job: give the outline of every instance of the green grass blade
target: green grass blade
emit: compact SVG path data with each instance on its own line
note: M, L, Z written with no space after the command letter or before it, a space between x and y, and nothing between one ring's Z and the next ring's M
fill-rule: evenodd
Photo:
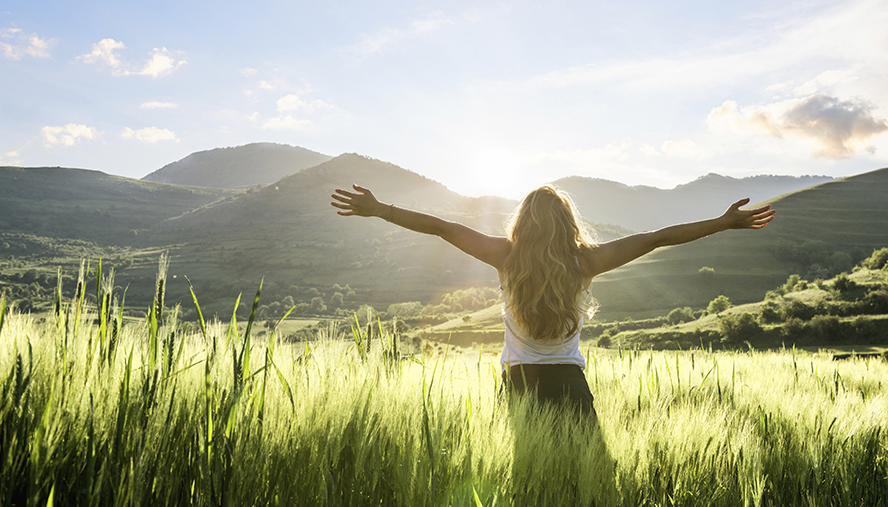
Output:
M293 395L289 384L282 373L273 361L273 360L269 362L273 367L285 391L291 404L292 409L295 413L295 404Z
M0 296L0 334L2 334L2 331L6 313L7 306L7 302L5 296Z
M205 341L207 340L207 336L206 325L204 317L196 296L193 285L186 275L186 281L188 282L189 286L190 293L192 298L198 318L199 323L201 331Z

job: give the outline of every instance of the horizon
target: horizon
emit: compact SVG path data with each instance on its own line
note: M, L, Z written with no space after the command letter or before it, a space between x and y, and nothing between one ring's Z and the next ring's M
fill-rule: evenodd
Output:
M615 5L567 1L542 6L531 2L509 4L468 2L413 4L397 2L282 5L263 1L246 9L235 3L124 5L100 0L76 7L56 1L19 2L0 11L0 72L13 78L0 82L0 165L81 167L138 179L194 152L265 141L296 146L331 155L355 152L407 168L468 196L495 195L517 199L536 185L572 175L668 189L711 173L738 178L764 174L793 176L820 175L839 178L888 167L888 52L871 49L888 47L888 4L876 0L814 1L786 6L769 2L661 5L651 0Z

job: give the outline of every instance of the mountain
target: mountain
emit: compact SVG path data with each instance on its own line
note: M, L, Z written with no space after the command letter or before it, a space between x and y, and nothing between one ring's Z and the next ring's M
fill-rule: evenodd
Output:
M733 202L748 196L753 203L832 180L825 176L805 176L799 177L762 175L739 179L710 173L689 183L668 190L645 186L630 186L607 180L574 176L561 179L553 183L570 193L583 216L595 222L617 224L636 231L654 230L672 224L704 219L719 215Z
M392 164L354 154L345 154L317 166L300 171L258 190L250 190L235 198L218 202L159 224L150 233L151 244L179 245L173 250L173 267L197 280L197 273L206 278L237 277L250 284L265 275L288 286L294 284L320 286L347 285L372 288L372 302L382 307L402 301L428 301L436 295L476 285L497 286L496 273L492 268L463 254L438 238L414 233L380 220L339 216L330 204L334 188L350 188L352 182L371 189L379 200L461 222L486 233L502 235L504 218L518 205L516 201L491 197L469 198L451 191L439 183ZM601 226L599 232L607 240L629 232L618 228Z
M789 274L797 273L810 281L828 278L851 268L878 248L888 245L888 168L836 180L765 200L777 210L776 219L762 230L727 231L687 244L659 250L619 269L603 275L593 280L593 293L600 303L603 314L620 315L662 314L678 306L704 307L712 298L724 294L737 304L760 300L765 292L784 282Z
M350 305L369 303L381 309L392 303L411 301L426 303L445 293L472 286L497 286L495 271L433 237L417 234L379 220L338 216L330 205L332 189L357 183L372 189L380 200L458 221L490 234L503 234L503 221L518 202L496 197L468 198L451 191L439 183L395 165L354 154L345 154L283 177L268 185L237 189L190 187L122 178L95 171L53 168L0 168L0 283L23 283L23 273L34 267L52 274L58 264L75 273L81 257L102 255L108 264L118 267L117 284L131 286L126 299L138 307L149 302L159 253L171 252L169 299L190 301L187 274L209 312L228 312L238 292L251 290L264 276L263 301L283 301L288 295L298 302L341 293ZM639 317L667 312L677 306L701 307L721 293L738 303L756 300L795 272L809 279L833 276L888 242L888 169L792 191L770 200L778 210L777 220L762 231L730 231L691 244L661 250L594 280L592 292L601 304L603 318ZM748 190L778 182L774 194L803 180L763 177L740 180L710 175L671 190L631 187L589 178L568 178L557 183L571 192L586 216L600 222L636 218L635 230L702 217L691 213L710 206L705 218L719 213L738 196L737 188ZM629 233L625 228L593 223L604 241ZM601 209L604 200L624 212ZM71 238L93 243L85 249ZM661 218L675 212L676 218Z
M319 165L288 176L268 186L194 211L160 224L151 232L151 243L179 245L172 252L172 269L189 275L192 280L228 278L252 285L264 275L285 287L299 285L372 287L372 303L385 307L391 303L413 300L427 301L436 294L477 284L495 285L495 271L448 246L438 238L420 235L394 226L382 220L339 216L330 204L333 188L350 188L352 182L370 188L381 201L462 221L486 232L502 233L502 221L517 203L503 199L464 197L429 179L394 165L353 154L345 154Z
M181 160L172 163L143 177L145 181L215 188L233 188L268 184L276 181L285 176L330 160L331 157L299 147L270 143L255 143L242 146L216 149L194 153Z
M160 222L225 197L236 195L241 191L180 186L142 181L107 174L91 170L51 167L34 168L0 167L0 233L16 232L48 237L79 239L107 244L126 245L137 241L137 235Z

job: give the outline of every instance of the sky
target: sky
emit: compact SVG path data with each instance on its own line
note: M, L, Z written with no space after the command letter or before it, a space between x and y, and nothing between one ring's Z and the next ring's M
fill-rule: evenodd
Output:
M737 178L760 174L848 176L888 166L888 3L883 0L825 1L613 0L413 1L175 1L134 2L13 0L0 3L0 165L78 167L138 178L197 151L261 142L284 143L332 155L355 153L390 162L429 177L464 195L495 195L518 198L537 185L571 175L602 178L628 184L671 188L712 172Z

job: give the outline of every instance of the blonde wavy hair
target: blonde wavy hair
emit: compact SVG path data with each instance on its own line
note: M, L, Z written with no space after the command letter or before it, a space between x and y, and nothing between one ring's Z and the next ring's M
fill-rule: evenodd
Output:
M582 296L584 275L581 255L596 245L590 233L583 225L575 206L567 194L550 185L544 185L529 193L505 225L512 246L504 266L504 289L508 294L508 306L516 322L534 339L541 342L550 342L567 339L579 330L581 316L594 313L594 306Z

